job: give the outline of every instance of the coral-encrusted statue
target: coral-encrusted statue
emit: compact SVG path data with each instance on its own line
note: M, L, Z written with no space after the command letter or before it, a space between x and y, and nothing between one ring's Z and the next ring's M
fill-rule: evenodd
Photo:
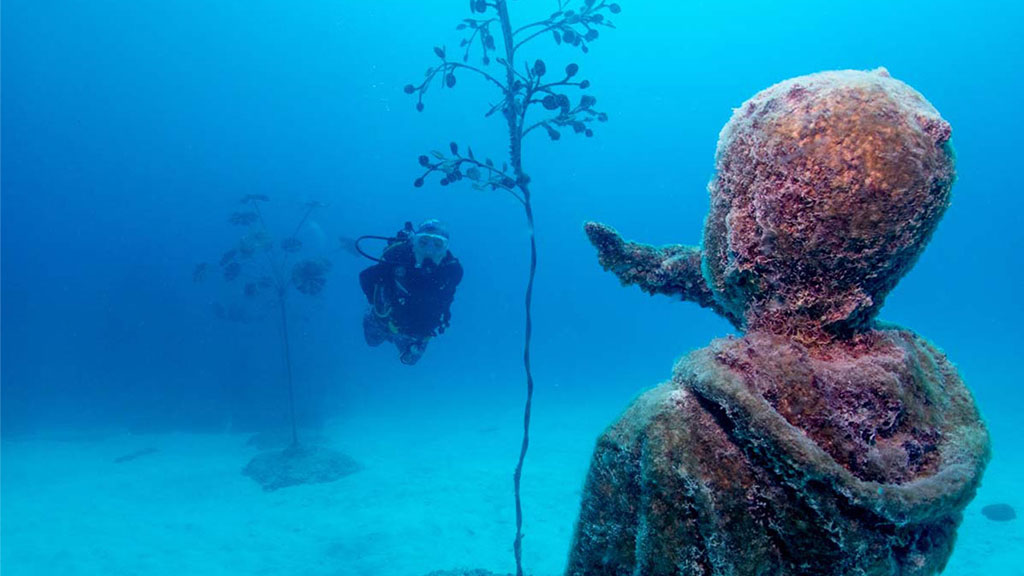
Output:
M670 381L642 395L599 440L590 468L568 568L568 575L922 575L938 573L949 559L963 510L974 495L989 457L989 437L971 395L943 353L909 330L882 325L874 319L886 295L916 261L947 207L954 173L949 126L920 94L882 70L829 72L788 80L759 93L737 110L720 135L703 247L668 246L659 248L623 241L612 228L591 222L585 227L604 267L646 291L694 301L727 317L745 335L718 340L680 360Z

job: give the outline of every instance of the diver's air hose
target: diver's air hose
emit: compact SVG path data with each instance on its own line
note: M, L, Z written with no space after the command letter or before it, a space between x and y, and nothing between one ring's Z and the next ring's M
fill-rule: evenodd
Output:
M363 251L360 246L360 242L366 239L372 239L385 240L390 242L398 240L398 238L372 235L364 235L357 238L354 243L355 247L359 254L368 259L378 262L382 262L382 259L370 255Z
M374 289L372 309L375 315L380 318L386 318L390 316L392 307L384 301L381 286L375 284ZM399 238L373 235L364 235L357 238L354 243L356 250L364 257L379 263L383 263L383 259L372 256L362 250L359 243L364 240L369 239L386 240L390 243L399 240ZM382 303L385 306L381 308Z

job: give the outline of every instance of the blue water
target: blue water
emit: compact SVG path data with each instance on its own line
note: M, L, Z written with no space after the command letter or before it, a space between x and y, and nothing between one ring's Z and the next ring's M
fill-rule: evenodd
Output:
M523 292L529 257L524 211L508 194L476 191L466 184L413 188L419 154L456 142L501 162L507 151L502 119L483 115L497 98L488 86L463 73L454 90L431 89L422 113L401 89L436 61L431 47L444 44L454 52L461 36L453 27L469 13L465 2L315 2L107 0L87 3L13 0L4 3L2 38L2 304L3 566L5 574L90 573L95 569L158 572L132 564L135 552L115 552L110 564L85 562L72 534L37 522L29 533L17 503L33 474L15 458L32 439L87 435L246 434L284 425L286 400L278 327L272 306L253 307L250 324L228 323L215 317L214 306L244 300L218 278L216 261L239 237L227 220L244 194L266 194L269 226L284 236L310 200L325 202L301 237L309 254L326 255L333 263L322 295L292 297L292 344L299 421L308 428L375 419L408 421L403 438L416 439L416 416L494 414L502 439L475 470L506 491L515 456L522 399ZM544 58L550 71L577 61L609 123L596 125L594 138L530 136L523 163L533 182L539 259L534 305L535 407L542 431L557 439L561 416L594 407L591 420L573 428L573 465L558 482L580 483L592 440L634 395L668 377L675 358L733 330L707 310L623 288L599 267L580 227L589 218L609 222L628 237L656 244L700 242L717 134L739 103L779 80L822 70L883 67L924 94L952 126L958 176L951 207L923 256L888 299L881 318L905 325L937 343L957 365L991 427L996 455L986 485L1013 486L1022 471L1000 462L1022 462L1018 418L1024 406L1021 382L1024 192L1019 179L1024 87L1024 8L1012 2L634 2L622 0L623 11L585 54L540 38L524 59ZM466 273L453 307L452 325L415 367L401 366L393 349L365 346L360 322L366 306L356 276L368 263L340 249L339 237L394 233L403 222L443 218ZM976 550L1011 550L1011 559L1024 560L1019 521L995 531ZM554 1L519 0L510 4L514 21L526 23L555 9ZM978 504L1004 500L1024 511L1018 490L979 494ZM216 564L213 552L193 558L197 574ZM210 279L194 284L193 267L210 261ZM422 570L481 565L469 552L457 562ZM512 537L504 523L495 556L502 558ZM439 448L459 458L457 434ZM72 518L83 499L69 498L63 512ZM527 469L526 483L557 482ZM398 521L382 513L377 533ZM478 531L498 520L480 512ZM234 483L242 457L227 467ZM224 541L245 540L226 528ZM526 521L545 515L539 503Z

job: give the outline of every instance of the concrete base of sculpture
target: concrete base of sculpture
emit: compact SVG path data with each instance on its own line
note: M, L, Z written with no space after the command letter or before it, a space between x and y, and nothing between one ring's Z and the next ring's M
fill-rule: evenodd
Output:
M251 478L262 486L265 491L273 491L278 489L297 485L333 482L360 470L361 466L349 456L324 446L295 444L283 450L264 452L254 457L243 470L243 474Z

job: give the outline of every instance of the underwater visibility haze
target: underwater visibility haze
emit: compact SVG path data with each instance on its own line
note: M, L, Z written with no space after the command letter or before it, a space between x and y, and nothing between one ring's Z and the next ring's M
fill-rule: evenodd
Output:
M0 569L5 574L597 575L602 574L931 574L1024 576L1021 354L1024 322L1024 196L1019 179L1024 8L1008 1L840 2L561 0L54 2L15 0L3 4L0 201Z

